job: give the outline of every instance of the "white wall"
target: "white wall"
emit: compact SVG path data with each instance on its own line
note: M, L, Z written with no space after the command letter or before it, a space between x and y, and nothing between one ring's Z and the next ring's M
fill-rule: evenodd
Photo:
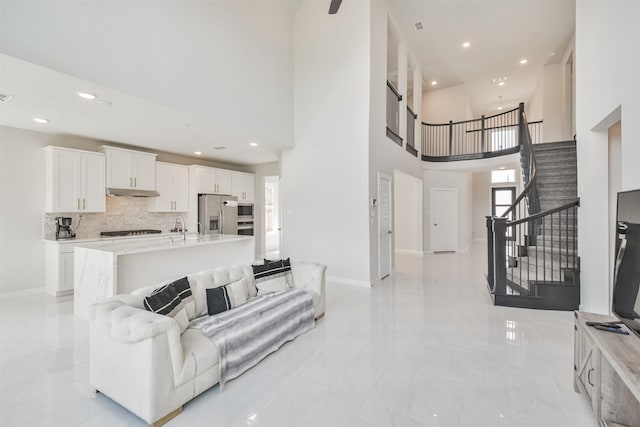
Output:
M301 5L294 18L294 97L295 111L294 124L295 148L282 153L281 170L283 198L283 251L292 258L309 260L327 264L327 276L346 282L370 286L368 205L370 44L369 4L364 2L343 2L338 15L328 15L325 2L308 2Z
M468 249L471 244L472 234L473 189L471 172L424 170L423 188L424 188L423 198L424 212L424 232L423 244L425 252L431 252L431 217L431 188L456 188L458 193L458 234L457 251L463 251Z
M620 0L583 0L576 3L576 114L579 194L581 201L579 212L579 252L581 259L581 309L593 312L608 313L610 309L610 263L608 246L601 243L609 241L610 229L608 183L608 129L621 119L621 161L620 174L622 191L640 188L640 104L640 58L637 43L640 38L640 2Z
M476 172L472 174L472 235L473 239L486 239L487 235L486 219L485 217L492 214L491 209L491 171L484 171L482 172Z
M562 64L558 63L543 67L543 108L544 130L543 141L547 142L562 141L566 134L565 130L570 124L566 123L564 115L565 102L563 68Z
M404 94L407 89L407 62L411 52L407 51L406 38L395 24L392 18L388 18L388 9L387 2L383 0L371 1L370 79L369 128L369 168L368 195L369 199L378 198L378 172L393 177L396 170L420 179L422 178L421 161L407 152L404 145L402 147L386 137L386 60L387 26L392 25L400 44L398 49L401 63L399 90ZM369 227L369 254L370 276L372 281L377 280L379 275L378 266L378 223L377 208L371 207L368 219ZM414 73L414 96L420 96L421 92L422 73L418 68ZM401 128L401 135L406 142L406 117L402 112L406 112L406 95L400 105L401 117L401 123L405 123ZM420 139L420 126L417 126L416 141L418 146ZM420 117L421 111L413 111ZM422 109L419 104L418 110Z
M473 113L466 86L464 85L460 85L423 93L422 112L422 121L433 124L446 123L450 121L461 121L473 118Z
M0 294L11 292L44 287L44 247L42 241L43 231L45 188L44 165L44 154L41 147L52 145L89 150L96 150L105 142L78 137L40 133L0 126L0 219L5 221L0 229ZM238 170L247 171L246 167L206 161L164 153L159 153L157 160L181 164L200 164Z
M264 258L265 238L265 216L264 212L265 200L265 177L270 176L280 176L280 165L278 161L273 163L251 166L249 168L252 173L256 174L256 180L254 214L254 230L256 253L256 259L260 260Z
M423 216L422 212L423 206L422 200L423 198L422 181L412 176L395 170L394 177L394 213L393 217L394 227L394 238L395 250L401 252L416 253L423 254L423 249L422 239L423 235Z
M543 73L541 72L535 89L530 99L525 103L525 107L527 118L529 122L543 120L543 77Z

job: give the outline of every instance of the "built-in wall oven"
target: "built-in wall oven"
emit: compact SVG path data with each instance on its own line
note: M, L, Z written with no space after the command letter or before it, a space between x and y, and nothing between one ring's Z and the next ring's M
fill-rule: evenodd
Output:
M238 205L237 228L237 235L254 235L254 203L243 203L239 202Z

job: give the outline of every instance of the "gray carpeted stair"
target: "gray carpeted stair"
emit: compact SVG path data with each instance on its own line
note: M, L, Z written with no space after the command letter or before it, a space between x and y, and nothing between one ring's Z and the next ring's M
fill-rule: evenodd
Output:
M537 235L529 241L532 246L521 249L527 253L507 250L511 257L511 267L507 269L507 278L513 285L511 291L515 294L527 294L534 291L531 287L531 282L551 282L561 284L572 284L566 279L573 276L566 271L578 271L579 267L577 259L577 228L576 213L572 211L565 211L543 218L536 227ZM577 198L577 161L575 140L561 142L537 144L533 146L536 160L538 197L542 212L561 206L573 201Z

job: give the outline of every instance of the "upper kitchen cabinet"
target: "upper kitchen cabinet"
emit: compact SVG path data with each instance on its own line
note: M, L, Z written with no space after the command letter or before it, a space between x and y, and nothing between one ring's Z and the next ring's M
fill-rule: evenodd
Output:
M156 154L136 151L108 146L102 146L106 156L106 174L107 188L156 191Z
M233 171L232 174L232 195L236 196L240 202L255 202L255 175L253 174Z
M158 197L149 198L149 205L148 210L151 212L184 212L188 211L189 170L187 166L173 164L160 162L156 162L156 182Z
M70 213L77 212L105 212L106 208L105 191L105 156L100 153L50 146L44 147L45 155L46 195L45 204L45 211Z
M228 195L232 194L232 180L231 171L222 169L219 169L202 166L192 166L192 170L195 175L195 179L196 193L201 194L221 194Z

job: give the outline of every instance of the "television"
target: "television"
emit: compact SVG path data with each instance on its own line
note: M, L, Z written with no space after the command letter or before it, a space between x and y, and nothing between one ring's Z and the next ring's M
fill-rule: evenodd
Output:
M612 311L616 316L640 337L640 208L640 189L618 193L615 236L614 283Z

